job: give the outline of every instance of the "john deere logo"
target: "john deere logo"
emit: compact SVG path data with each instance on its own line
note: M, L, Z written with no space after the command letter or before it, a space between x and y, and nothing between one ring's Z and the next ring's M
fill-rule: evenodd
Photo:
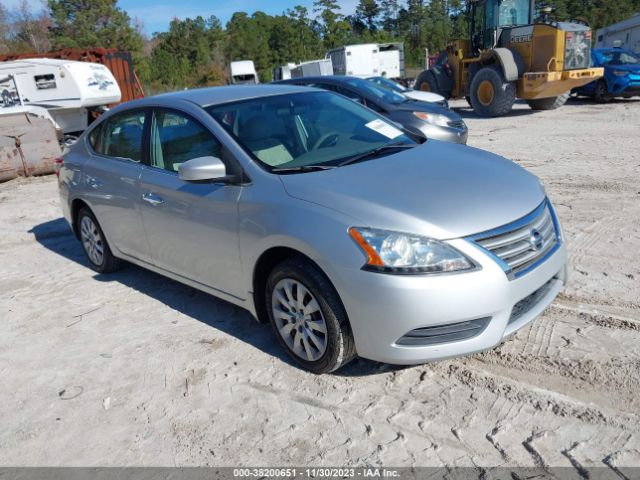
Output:
M543 240L542 236L538 230L534 229L533 228L530 232L529 242L533 249L537 251L538 250L540 250L543 246Z

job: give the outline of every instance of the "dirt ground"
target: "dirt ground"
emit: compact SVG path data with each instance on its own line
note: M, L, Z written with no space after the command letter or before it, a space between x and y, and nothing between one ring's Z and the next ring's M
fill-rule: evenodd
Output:
M470 125L469 144L507 156L541 177L563 223L571 255L569 286L538 320L492 352L404 369L360 360L334 375L314 376L291 365L278 346L269 327L259 325L245 311L133 265L106 277L89 270L80 246L61 217L55 177L18 180L0 185L0 465L25 466L207 465L494 466L564 466L576 468L576 478L585 466L640 466L640 135L640 101L621 101L607 106L574 100L559 111L534 113L521 104L511 116L498 119L477 119L462 102L453 102Z

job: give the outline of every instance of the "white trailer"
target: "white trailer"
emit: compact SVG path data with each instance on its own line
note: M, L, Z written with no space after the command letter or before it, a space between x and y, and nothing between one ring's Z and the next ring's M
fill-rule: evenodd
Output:
M332 75L334 74L334 72L331 59L326 58L323 59L304 62L298 65L290 71L291 78L296 78L317 76Z
M362 44L358 45L352 45L336 48L329 51L326 56L332 61L333 70L336 75L367 76L373 76L380 75L377 56L379 50L377 44Z
M234 61L229 64L229 74L230 84L236 85L243 84L259 84L259 79L255 67L254 62L250 60L244 60L240 61Z
M87 128L91 110L102 111L110 104L120 102L121 92L117 83L109 69L101 64L54 59L37 58L0 63L0 114L15 111L17 106L30 107L40 107L47 110L57 127L65 133L81 132Z
M289 64L278 67L273 68L272 73L273 79L274 81L285 80L291 79L291 70L296 67L296 63L287 63Z
M346 75L363 77L378 76L383 75L389 78L400 78L404 77L404 49L402 43L390 43L386 44L370 44L350 45L330 50L325 57L332 59L333 70L336 75Z
M390 78L404 78L405 74L405 70L404 47L403 43L389 43L387 44L378 44L378 67L380 71L380 75Z
M640 53L640 13L636 13L633 17L601 29L598 29L596 33L596 48L602 48L619 46Z

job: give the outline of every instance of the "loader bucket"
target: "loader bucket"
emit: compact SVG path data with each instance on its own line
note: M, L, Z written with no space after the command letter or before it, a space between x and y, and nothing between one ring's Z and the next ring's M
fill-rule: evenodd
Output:
M54 173L54 160L62 155L56 129L50 120L28 113L11 113L0 115L0 183L21 176L28 176Z

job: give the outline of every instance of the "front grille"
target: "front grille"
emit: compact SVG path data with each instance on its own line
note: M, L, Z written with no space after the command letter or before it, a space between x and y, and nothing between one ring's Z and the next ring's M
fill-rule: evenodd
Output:
M541 287L514 305L508 323L511 324L515 322L537 305L540 300L549 292L556 278L552 278Z
M565 47L565 57L564 66L565 70L569 70L589 68L590 64L591 42L591 31L589 30L566 32Z
M513 223L489 232L473 236L472 240L495 258L511 279L520 277L540 264L558 248L560 244L554 216L549 203L545 200L534 212Z
M454 128L463 129L466 127L466 126L463 120L455 120L451 121L448 121L447 125Z
M426 346L464 340L472 338L482 333L489 323L492 317L488 317L452 324L427 327L412 330L398 340L395 344L409 346Z

